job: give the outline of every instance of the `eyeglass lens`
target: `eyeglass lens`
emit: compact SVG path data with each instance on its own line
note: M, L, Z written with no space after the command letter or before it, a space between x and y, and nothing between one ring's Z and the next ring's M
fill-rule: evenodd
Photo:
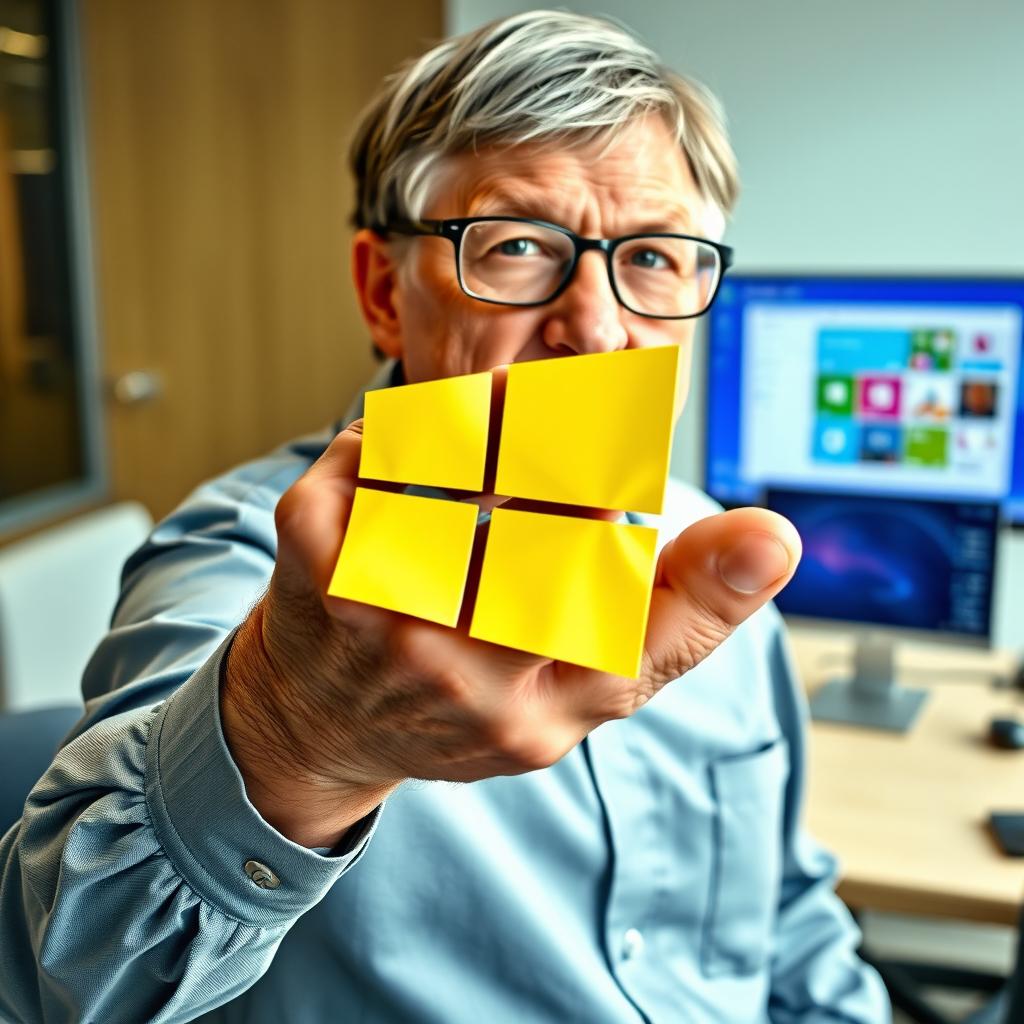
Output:
M572 239L561 232L539 225L519 222L488 221L469 224L463 235L460 253L460 272L464 290L477 297L503 303L529 304L547 301L562 285L573 263L574 247ZM698 315L707 308L721 274L718 250L700 241L674 237L642 236L617 244L610 261L615 285L623 303L635 312L656 316L673 317Z

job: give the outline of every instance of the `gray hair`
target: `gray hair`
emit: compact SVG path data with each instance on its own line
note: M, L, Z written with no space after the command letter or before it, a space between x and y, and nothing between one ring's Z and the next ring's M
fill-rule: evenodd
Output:
M469 33L447 39L397 70L362 114L349 153L357 188L354 222L358 227L381 226L393 218L418 219L427 201L432 174L442 159L486 145L513 145L533 141L588 141L608 135L644 113L659 112L676 136L702 195L717 210L719 222L733 209L738 193L736 165L718 102L704 87L665 68L653 51L625 29L607 20L565 12L540 10L493 21Z

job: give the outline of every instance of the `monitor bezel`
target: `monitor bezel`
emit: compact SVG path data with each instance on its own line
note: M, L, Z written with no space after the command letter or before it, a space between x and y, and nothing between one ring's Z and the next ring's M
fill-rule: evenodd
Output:
M960 633L947 630L932 631L896 625L874 624L836 618L815 617L779 611L788 627L817 632L834 634L840 632L855 637L879 635L896 643L936 644L948 647L967 647L980 650L993 650L996 646L994 639L995 621L994 604L990 610L988 631L984 635Z

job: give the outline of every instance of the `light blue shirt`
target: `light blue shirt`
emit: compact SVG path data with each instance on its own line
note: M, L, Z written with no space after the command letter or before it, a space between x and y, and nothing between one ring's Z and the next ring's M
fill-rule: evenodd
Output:
M631 718L602 725L555 765L541 771L466 784L410 782L401 787L330 856L295 845L267 825L249 803L222 734L218 709L219 673L235 628L266 587L275 558L274 505L333 438L334 429L295 442L198 488L127 562L112 629L88 665L83 684L88 710L0 846L0 1015L17 1022L176 1022L192 1020L253 1024L640 1024L888 1022L890 1012L877 976L854 955L859 933L833 891L836 863L801 830L805 753L805 711L777 611L765 607L684 678L670 684ZM661 527L666 538L718 508L699 491L672 482ZM277 889L258 888L244 868L252 858L268 866L282 881ZM372 387L389 383L387 366Z

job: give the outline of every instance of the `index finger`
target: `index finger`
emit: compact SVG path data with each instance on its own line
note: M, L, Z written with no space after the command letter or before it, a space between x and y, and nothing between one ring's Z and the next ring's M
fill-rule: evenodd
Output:
M322 595L327 590L348 521L356 486L361 453L363 425L361 419L350 424L336 436L321 456L281 497L275 509L275 520L278 538L277 567L280 582L304 580L307 588L310 580Z

